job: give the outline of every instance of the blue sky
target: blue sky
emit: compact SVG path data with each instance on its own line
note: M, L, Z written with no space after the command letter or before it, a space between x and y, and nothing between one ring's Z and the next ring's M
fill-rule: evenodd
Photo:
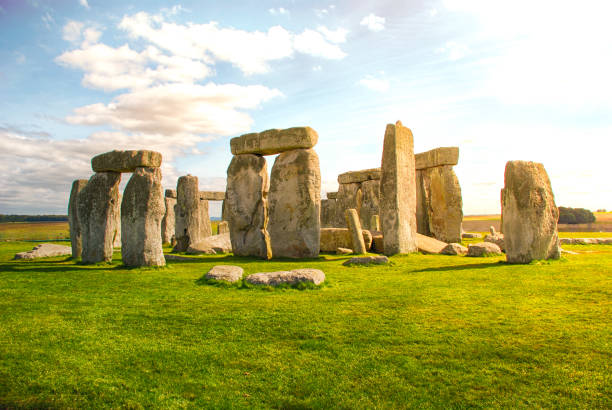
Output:
M441 146L460 146L460 159L456 169L463 192L465 214L498 213L505 161L518 159L544 162L559 206L612 209L612 193L609 168L612 131L612 26L608 21L612 8L606 1L501 1L487 0L383 1L185 1L174 3L155 1L37 0L0 0L0 213L65 213L71 181L91 176L90 156L114 149L154 149L164 153L164 187L172 188L181 174L198 175L201 189L224 190L226 170L230 160L229 138L250 132L308 124L318 131L323 193L336 190L338 173L379 166L385 125L400 120L414 132L416 153Z

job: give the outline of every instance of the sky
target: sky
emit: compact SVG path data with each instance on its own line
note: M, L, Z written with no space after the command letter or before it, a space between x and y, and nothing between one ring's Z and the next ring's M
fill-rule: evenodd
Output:
M424 0L334 1L300 0L222 1L0 0L0 214L65 214L72 180L91 177L90 157L115 149L149 149L163 152L163 187L174 188L179 175L198 175L201 190L223 190L231 156L229 140L244 133L308 125L320 134L316 151L321 164L322 194L337 190L337 174L380 166L385 125L399 120L413 131L416 153L443 146L459 146L460 156L456 170L462 190L464 215L499 213L505 163L510 160L542 161L550 177L557 206L612 209L611 156L612 141L612 27L612 2L599 0L569 1ZM211 205L211 215L220 215L219 203ZM275 157L268 157L269 170Z

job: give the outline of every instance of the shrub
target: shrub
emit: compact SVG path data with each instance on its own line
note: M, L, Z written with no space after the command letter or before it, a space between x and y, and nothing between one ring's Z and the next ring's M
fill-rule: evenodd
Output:
M592 212L588 210L583 208L579 208L559 207L559 218L558 222L564 224L571 224L590 223L595 222L596 218Z

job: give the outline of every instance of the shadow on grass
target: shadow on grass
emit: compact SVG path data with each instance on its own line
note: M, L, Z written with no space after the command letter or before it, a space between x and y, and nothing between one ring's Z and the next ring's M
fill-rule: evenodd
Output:
M462 265L435 267L426 268L413 271L414 272L422 272L445 271L458 271L463 270L482 269L498 267L509 266L505 261L495 261L497 262L483 263L475 263Z

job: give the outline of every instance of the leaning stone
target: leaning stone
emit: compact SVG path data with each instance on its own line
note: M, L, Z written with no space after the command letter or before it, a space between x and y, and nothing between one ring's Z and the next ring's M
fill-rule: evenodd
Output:
M162 240L160 235L162 219L165 213L165 207L162 184L162 176L160 168L148 168L140 167L135 170L128 182L124 191L121 209L122 243L121 253L124 266L165 266L165 261L162 246Z
M381 168L374 168L372 169L368 169L356 171L350 171L339 175L337 179L340 184L353 183L360 183L369 180L380 180L381 176Z
M296 284L302 282L309 282L319 286L325 279L325 275L321 270L306 268L304 269L297 269L290 271L267 272L257 273L247 276L245 280L251 284L258 285L277 286L281 284Z
M560 255L557 227L559 212L555 202L549 178L543 165L539 163L523 161L510 161L506 164L505 175L505 186L502 192L502 230L504 234L505 249L507 261L511 263L528 263L534 260L559 259Z
M482 235L479 233L462 232L462 238L465 239L482 238Z
M200 191L200 199L204 200L223 201L225 198L225 192L223 191Z
M206 279L210 279L220 281L224 281L233 283L239 281L242 277L244 272L243 268L238 266L228 265L216 265L208 271L208 272L205 276Z
M379 201L380 195L380 180L369 180L363 182L360 189L361 193L361 205L358 213L363 227L366 229L379 231L381 227L373 226L371 224L372 218L380 214L380 205Z
M345 211L347 223L351 238L352 247L351 247L356 254L366 254L366 247L363 238L361 226L357 212L355 209L348 209Z
M176 199L177 197L177 191L173 189L166 189L165 192L165 197L169 198L173 198Z
M494 235L490 234L485 235L483 241L489 243L493 243L497 245L504 253L506 248L505 243L504 234L500 233L495 233Z
M176 200L175 198L166 196L164 199L165 207L165 213L161 223L162 243L172 244L175 238L175 212Z
M482 243L472 244L468 246L468 251L466 256L472 257L493 256L502 255L502 252L498 245L490 242L480 242Z
M353 250L351 249L339 247L336 251L336 254L341 255L353 254Z
M188 254L206 254L229 253L232 251L231 242L229 233L224 233L217 235L209 236L194 244L190 245L186 252Z
M77 197L77 210L82 236L82 259L83 263L111 262L113 253L113 242L116 232L116 217L119 212L119 186L121 174L117 172L98 172L91 177L86 185L79 193Z
M218 224L218 233L219 235L227 233L229 234L229 226L227 221L220 221Z
M314 147L318 140L318 135L315 130L309 127L296 127L285 129L272 129L257 133L252 133L243 135L230 140L231 151L233 155L249 154L264 155L276 154L297 149L308 149Z
M469 249L465 247L458 243L450 243L439 253L446 255L466 255Z
M282 153L276 158L271 172L270 189L268 196L269 223L268 229L273 258L314 258L319 255L320 245L320 172L318 155L311 149L298 149Z
M72 248L67 246L60 245L48 243L44 243L35 246L31 251L17 253L14 257L15 260L22 259L34 259L48 257L61 256L68 255L72 255Z
M455 165L458 163L459 151L459 147L442 147L421 153L415 154L415 169L423 169L447 165Z
M338 192L327 192L326 197L327 195L327 199L333 199L333 200L337 199L337 196Z
M68 214L69 226L72 254L74 258L80 258L82 250L82 239L81 228L79 222L77 210L77 198L78 194L86 185L88 181L86 180L75 180L73 182L69 199Z
M384 242L384 251L386 255L415 252L417 248L416 237L416 197L413 140L412 132L399 121L395 124L388 124L385 133L382 160L382 172L380 186L380 213Z
M238 256L253 256L269 260L272 256L269 235L267 231L268 218L267 207L267 196L268 176L265 157L249 154L233 156L227 171L227 182L224 219L228 220L233 253Z
M199 198L198 179L196 176L189 175L179 177L177 184L177 204L175 208L175 231L176 245L173 250L174 252L185 252L191 244L196 243L202 239L203 223L202 219L201 202Z
M352 239L348 228L321 228L320 233L320 252L334 252L338 248L352 248ZM367 250L371 249L372 243L372 234L367 230L362 230L363 239Z
M344 266L357 265L367 265L374 264L378 265L382 264L386 264L390 262L387 256L380 255L378 256L354 257L351 258L343 263Z
M117 172L121 173L128 172L132 172L138 167L160 167L162 162L162 154L158 152L145 150L135 150L119 151L115 150L95 156L91 159L92 169L96 172Z
M446 247L447 243L438 240L434 238L423 235L417 233L416 236L418 250L425 253L434 254L439 254Z

